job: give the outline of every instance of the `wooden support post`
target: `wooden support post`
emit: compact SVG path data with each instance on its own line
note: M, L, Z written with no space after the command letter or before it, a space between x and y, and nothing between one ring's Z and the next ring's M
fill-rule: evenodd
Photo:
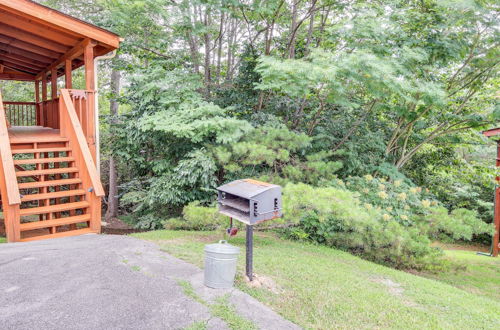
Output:
M496 177L495 201L494 219L495 231L493 238L492 255L493 257L497 257L499 254L500 246L500 176ZM497 143L497 157L496 164L497 168L500 168L500 139Z
M41 126L40 119L41 116L40 115L41 110L40 103L40 82L41 81L37 80L35 82L35 115L36 113L35 124L37 126Z
M95 128L97 123L95 122L94 93L89 93L87 100L87 111L86 115L87 123L87 129L85 133L86 135L92 157L95 163L96 161ZM85 76L86 85L86 89L90 91L95 91L95 79L94 72L95 68L94 57L94 43L89 43L84 50Z
M69 59L65 61L65 88L68 89L72 89L72 61L73 60Z
M47 97L47 78L44 74L42 77L42 95L41 114L40 118L41 124L41 126L47 127L47 103L46 105Z
M87 105L87 113L84 115L87 122L85 134L92 158L93 158L94 164L96 163L96 142L95 129L97 124L95 120L95 93L92 92L87 94L86 107ZM95 91L95 77L94 73L95 69L94 50L95 43L92 42L85 46L84 51L85 77L87 91ZM87 193L87 198L91 205L90 210L92 220L90 224L92 231L99 233L101 232L101 198L92 196L95 195Z
M56 105L54 100L57 98L57 71L55 68L51 70L51 103L50 110L51 114L50 119L51 117L51 126L49 127L55 128L59 128L58 121L58 113L56 113L57 106Z

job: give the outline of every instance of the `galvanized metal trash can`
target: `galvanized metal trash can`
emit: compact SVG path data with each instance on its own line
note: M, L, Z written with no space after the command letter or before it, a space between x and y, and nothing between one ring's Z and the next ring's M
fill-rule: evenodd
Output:
M233 286L237 265L237 260L239 253L239 248L229 244L224 239L218 242L220 243L206 245L204 249L205 253L204 283L207 287L219 289L220 288L230 288Z

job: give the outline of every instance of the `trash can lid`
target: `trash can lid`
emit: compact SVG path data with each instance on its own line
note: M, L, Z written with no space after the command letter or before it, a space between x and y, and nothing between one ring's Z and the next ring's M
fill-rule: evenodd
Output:
M226 241L222 240L217 243L206 245L204 250L207 252L219 253L226 254L239 254L239 248L230 244Z

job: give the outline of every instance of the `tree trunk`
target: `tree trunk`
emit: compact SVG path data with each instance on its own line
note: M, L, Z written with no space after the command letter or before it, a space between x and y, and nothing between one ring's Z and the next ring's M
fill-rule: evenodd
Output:
M205 53L204 70L205 84L207 97L211 96L210 95L211 79L211 37L210 33L206 32L204 33ZM210 8L206 8L205 12L204 23L207 32L211 24L211 17L210 19L211 13Z
M305 46L306 50L306 54L309 54L310 51L309 48L311 44L313 35L314 27L315 14L315 10L316 2L313 1L311 9L311 15L308 30L306 44Z
M221 83L220 82L221 69L222 53L223 38L224 34L225 17L225 13L221 12L220 28L219 33L218 44L217 55L216 76L217 84Z
M327 9L326 11L322 13L321 18L321 23L319 29L319 34L316 41L316 46L319 47L321 43L322 39L325 29L328 18L330 13L330 9Z
M228 26L228 30L227 55L227 64L226 81L230 82L232 79L232 66L234 61L233 54L233 46L235 42L236 32L237 27L236 25L237 23L235 19L231 19L229 22Z
M295 58L295 38L296 34L295 32L297 24L297 18L298 4L299 0L293 0L292 7L292 19L290 29L289 53L288 56L291 59Z
M113 155L111 155L109 161L109 181L108 202L108 206L107 211L105 217L106 221L110 221L112 218L116 218L118 215L118 210L119 202L118 197L117 174L116 164ZM121 76L120 72L117 68L113 68L111 75L111 89L113 96L110 102L111 129L115 123L116 125L116 118L118 114L119 108L118 98L120 91L120 84Z
M193 32L194 27L193 20L196 21L196 8L193 8L193 12L189 6L188 8L184 13L184 19L186 25L190 26L186 33L186 37L188 41L189 46L192 60L193 64L193 70L195 73L199 73L199 68L200 64L198 50L198 44L197 39Z

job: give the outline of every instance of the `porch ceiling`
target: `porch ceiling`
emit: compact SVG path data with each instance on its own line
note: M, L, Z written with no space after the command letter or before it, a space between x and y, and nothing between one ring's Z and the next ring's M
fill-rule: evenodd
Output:
M78 51L87 43L91 41L94 45L94 56L100 56L118 48L120 39L117 35L95 26L28 0L0 0L0 80L22 80L29 81L40 79L42 75L54 68L58 69L58 76L64 74L64 60L72 59L73 70L84 64L82 52Z

